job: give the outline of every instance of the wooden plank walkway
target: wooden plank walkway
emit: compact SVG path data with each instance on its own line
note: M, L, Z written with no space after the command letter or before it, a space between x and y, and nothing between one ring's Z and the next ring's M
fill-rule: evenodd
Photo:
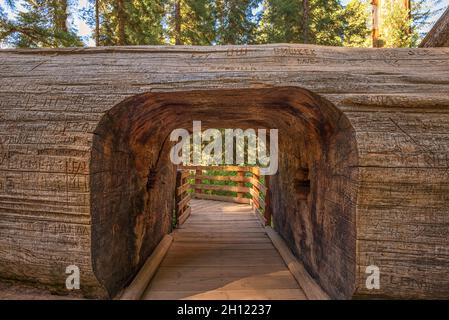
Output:
M245 300L274 299L282 300L293 299L306 299L305 295L265 232L250 206L244 204L240 204L206 200L191 200L192 213L189 219L178 229L173 233L174 241L153 279L150 283L142 298L147 299L239 299Z

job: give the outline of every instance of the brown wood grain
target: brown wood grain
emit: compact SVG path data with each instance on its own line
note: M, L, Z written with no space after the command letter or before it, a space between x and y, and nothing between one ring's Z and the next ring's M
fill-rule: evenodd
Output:
M174 128L191 128L192 120L202 120L205 128L279 128L279 173L271 178L269 193L274 227L306 269L333 299L358 296L419 297L449 297L447 265L449 199L448 195L449 141L449 48L360 49L278 44L280 45L194 47L180 46L15 50L0 50L0 277L46 285L65 295L65 268L72 263L81 267L83 295L95 297L110 297L128 283L165 234L171 231L175 192L175 169L169 160L170 143L165 139ZM381 269L381 290L365 290L365 268L373 263ZM309 189L298 183L304 180L304 169L308 169Z
M426 35L422 41L419 46L422 47L449 47L449 7L446 10L432 28Z
M192 217L185 222L182 229L176 230L173 234L174 240L161 265L145 292L142 299L184 299L190 297L196 299L243 299L247 300L256 299L307 299L305 294L287 267L260 224L254 219L251 226L259 232L247 233L238 220L229 220L224 223L218 219L223 216L254 217L254 213L251 206L231 203L220 203L220 211L216 211L217 201L199 200L193 200L191 204L192 210ZM204 216L215 218L220 224L220 228L214 228L212 224L206 224L207 231L202 230L191 220L194 216L201 220ZM262 243L254 243L255 239L264 239ZM234 231L224 231L224 226ZM190 234L194 237L185 237ZM212 237L215 241L210 241Z

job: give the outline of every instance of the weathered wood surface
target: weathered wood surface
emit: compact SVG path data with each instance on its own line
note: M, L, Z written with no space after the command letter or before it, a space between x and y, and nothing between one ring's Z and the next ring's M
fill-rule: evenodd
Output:
M172 129L182 127L190 129L192 120L202 120L206 126L227 127L263 127L280 129L280 173L272 178L270 192L275 227L310 273L333 298L346 298L356 295L379 295L399 297L449 297L449 291L449 174L449 49L357 49L291 45L188 47L151 47L39 50L0 50L0 277L37 282L65 293L65 266L72 264L80 266L82 289L87 296L112 295L129 282L163 236L170 231L174 195L175 171L168 161L169 144L164 140ZM379 266L381 273L381 289L368 291L365 287L365 267L372 264Z
M156 273L160 264L167 253L173 241L172 235L165 235L161 241L147 260L129 286L127 286L123 293L120 297L121 300L139 300L142 296L148 285Z
M306 296L287 267L260 224L250 205L236 204L206 200L193 200L191 204L192 210L192 215L182 227L173 233L174 241L159 269L141 299L243 299L247 300L266 299L292 299L305 300ZM208 235L213 236L215 241L211 242L204 238ZM204 224L205 218L210 219L211 223ZM246 226L241 225L242 219L246 222Z
M441 17L435 24L422 41L419 47L449 47L449 6Z
M290 249L276 231L273 230L270 226L266 226L265 229L266 233L269 237L283 259L288 268L300 286L303 290L306 297L311 300L329 300L329 297L323 290L307 272L304 267L292 253Z
M175 202L175 206L176 224L181 225L188 217L190 213L191 209L189 206L189 202L191 199L191 195L187 192L191 187L187 179L189 175L189 171L178 170L176 177L176 187Z

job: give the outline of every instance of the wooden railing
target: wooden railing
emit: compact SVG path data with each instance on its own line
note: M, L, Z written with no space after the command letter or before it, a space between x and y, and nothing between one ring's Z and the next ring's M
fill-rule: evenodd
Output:
M176 226L182 225L189 216L191 212L191 207L189 206L189 202L191 199L191 195L189 192L190 184L188 180L190 173L188 170L181 170L183 169L177 171L176 181L175 208L175 215L176 223L175 221Z
M179 168L177 177L176 200L176 220L178 225L183 223L190 213L190 208L188 204L191 198L225 201L252 205L259 217L262 218L265 225L271 225L271 218L269 193L267 192L269 183L268 176L261 177L259 168L247 166L184 166Z

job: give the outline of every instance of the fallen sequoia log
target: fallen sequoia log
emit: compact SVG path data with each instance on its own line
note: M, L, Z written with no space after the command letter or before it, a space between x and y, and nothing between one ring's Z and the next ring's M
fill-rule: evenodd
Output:
M357 49L294 45L268 45L264 46L170 47L132 47L38 50L1 50L0 58L0 278L37 283L64 295L67 265L80 267L82 293L87 297L111 297L128 284L164 235L170 232L176 171L169 159L168 135L174 128L191 128L192 120L202 120L205 127L232 128L279 128L279 173L270 179L271 206L275 228L312 276L332 299L366 296L431 298L449 296L449 53L449 49ZM366 268L373 265L380 268L380 289L368 290Z
M449 9L448 7L440 18L434 25L430 31L426 35L420 44L420 47L449 47Z

